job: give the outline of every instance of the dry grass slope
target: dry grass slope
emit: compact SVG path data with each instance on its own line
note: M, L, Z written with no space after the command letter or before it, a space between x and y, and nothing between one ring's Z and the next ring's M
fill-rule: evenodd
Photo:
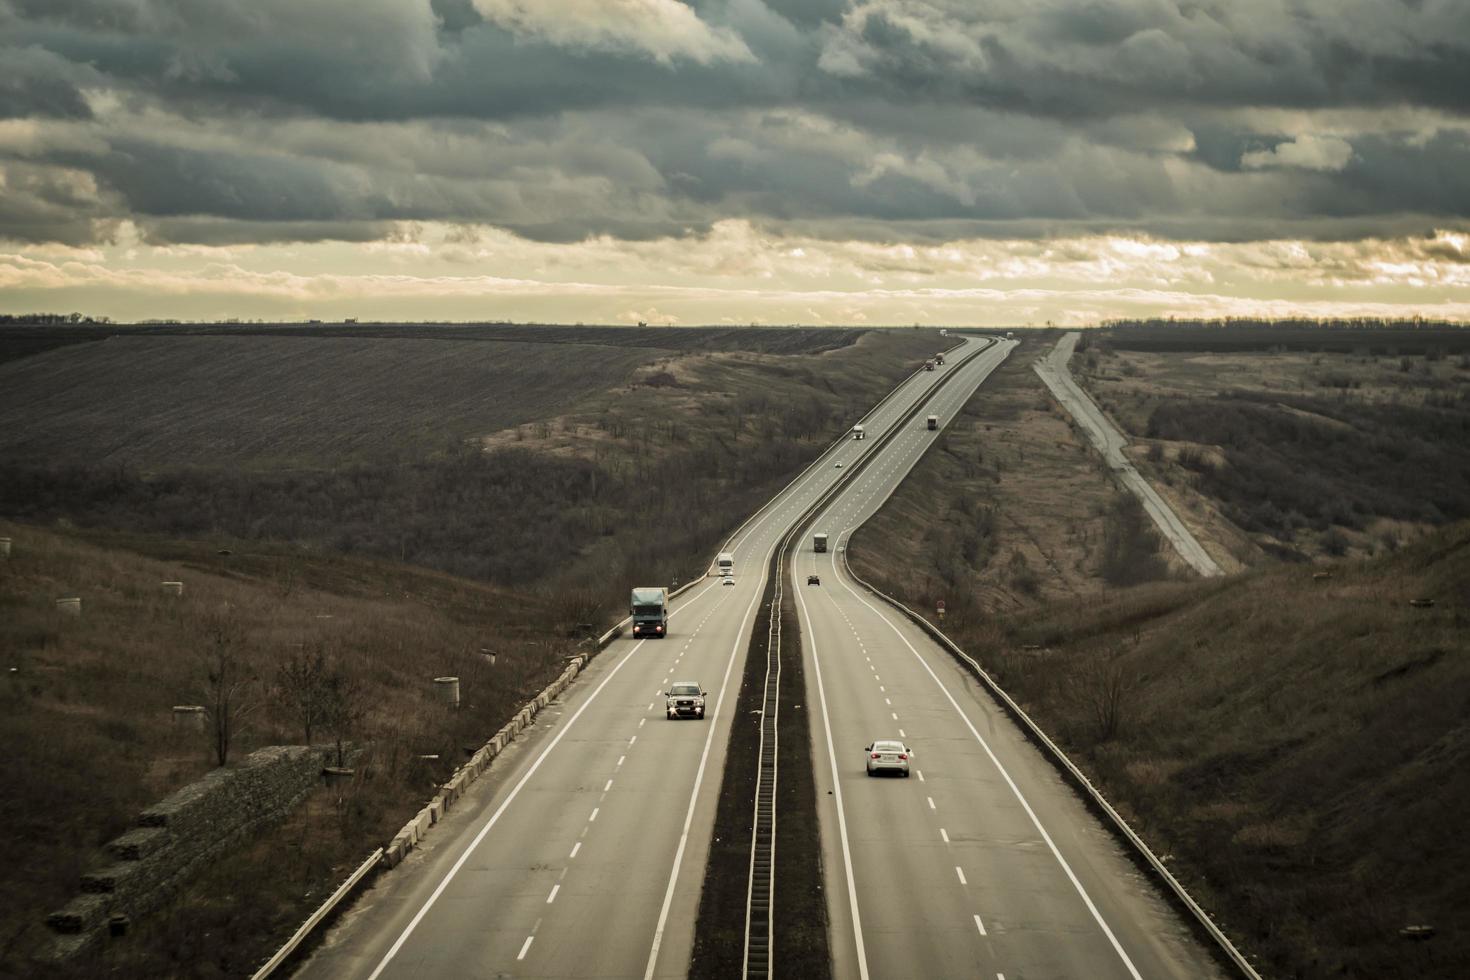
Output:
M1022 345L985 382L884 507L854 537L851 559L864 577L913 598L922 608L932 609L938 599L946 600L948 622L963 624L1038 601L1098 592L1114 579L1162 577L1165 570L1155 540L1126 519L1129 497L1111 481L1093 450L1072 428L1031 368L1031 362L1050 342L1023 336Z
M299 742L302 736L277 689L279 665L302 649L322 651L366 684L368 716L353 734L378 743L347 803L302 833L326 838L318 849L297 855L305 865L328 875L335 860L360 860L375 840L384 840L421 802L421 795L462 758L461 745L479 743L560 670L573 642L560 638L566 614L543 600L420 570L357 559L303 556L290 547L256 547L224 557L200 543L54 533L0 521L0 535L14 538L14 555L0 564L0 648L6 652L0 714L0 815L13 856L0 871L0 961L7 971L26 973L25 956L45 935L44 916L72 896L91 851L130 825L142 808L212 766L207 734L175 730L172 705L205 703L205 639L222 617L239 627L238 662L255 678L247 699L258 706L232 748L236 759L258 745ZM292 905L311 884L291 878L294 895L259 895L254 918L294 928ZM465 707L453 714L434 701L433 676L460 675ZM81 595L84 609L79 620L58 616L55 598ZM161 581L183 580L183 597L164 596ZM204 956L186 975L207 975L209 954ZM483 646L498 652L492 668L478 654ZM440 764L418 763L419 754L440 754ZM157 975L139 965L121 975Z
M1457 928L1470 904L1470 846L1462 832L1470 785L1470 525L1459 523L1389 557L1332 565L1332 578L1320 579L1298 566L1273 567L1220 582L1152 586L1046 607L956 635L1078 760L1195 893L1250 950L1265 956L1267 976L1399 978L1462 977L1470 965L1470 936ZM1416 944L1400 938L1399 929L1413 923L1436 926L1436 937ZM1409 599L1434 598L1433 609L1412 608Z

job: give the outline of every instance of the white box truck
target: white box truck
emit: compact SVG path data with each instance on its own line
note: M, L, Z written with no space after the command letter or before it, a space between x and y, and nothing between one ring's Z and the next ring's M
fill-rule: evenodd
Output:
M733 553L727 552L722 552L717 555L716 565L718 573L722 576L733 574L733 568L734 558Z

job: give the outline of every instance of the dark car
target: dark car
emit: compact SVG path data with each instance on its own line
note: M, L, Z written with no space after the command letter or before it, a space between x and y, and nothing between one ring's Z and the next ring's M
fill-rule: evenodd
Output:
M810 574L807 578L807 585L820 585L820 577L816 574Z
M705 715L705 700L707 694L696 681L679 681L673 683L670 690L666 693L666 714L668 719L685 718L703 719Z

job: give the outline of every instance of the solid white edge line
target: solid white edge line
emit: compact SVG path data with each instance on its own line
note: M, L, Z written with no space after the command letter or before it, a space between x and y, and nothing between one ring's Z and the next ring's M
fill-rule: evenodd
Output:
M868 980L869 975L856 891L853 866L829 714L814 632L803 593L798 590L797 595L806 627L802 640L811 651L832 778L834 800L837 808L838 826L859 971L860 980Z
M752 611L763 594L769 573L770 560L774 550L774 544L764 555L760 585L744 618L722 681L720 702L717 704L705 745L681 836L657 925L644 980L652 980L683 855L686 847L693 814L697 801L699 786L702 781L715 727L714 722L718 717L725 699L725 691L739 645L746 632L746 624ZM758 517L745 532L730 543L729 549L732 553L760 527L766 523L766 519ZM794 485L797 489L821 472L821 468L814 467L807 478ZM867 978L865 954L861 959L862 967L862 980ZM833 763L835 775L835 758Z
M565 723L551 741L517 782L511 791L495 810L439 883L368 977L368 980L376 980L399 951L430 909L434 905L474 851L528 782L581 716L622 668L648 640L638 640ZM710 590L712 583L693 596L684 605Z
M728 683L741 643L745 641L748 623L764 592L769 565L766 561L767 572L763 573L760 584L743 617L728 659L714 711L708 722L708 731L688 806L650 950L645 972L645 980L649 980L653 977L672 902L678 876L690 834L693 816L720 714L725 704Z
M868 602L846 580L839 571L838 580L849 593L872 612L893 631L934 681L995 766L1022 807L1098 925L1134 980L1142 980L1141 975L1102 916L1091 898L1007 770L947 687L932 669L926 660L887 616Z

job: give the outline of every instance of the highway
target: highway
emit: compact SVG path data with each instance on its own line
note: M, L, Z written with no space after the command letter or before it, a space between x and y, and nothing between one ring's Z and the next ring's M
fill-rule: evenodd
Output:
M926 431L922 417L818 517L812 531L828 533L832 551L814 554L810 533L797 542L790 558L801 626L811 717L834 971L837 978L1098 978L1204 978L1224 976L1210 955L1079 798L975 680L925 634L845 575L838 547L880 506L939 433ZM910 778L866 776L864 747L877 738L901 738L913 751ZM946 425L974 388L941 391L930 408ZM804 584L813 571L822 578L819 587Z
M974 366L952 367L965 351L954 352L950 367L914 374L864 420L867 440L841 439L736 532L728 547L736 556L735 587L708 576L674 601L666 640L615 640L494 764L398 869L380 879L331 930L297 975L322 978L531 977L682 977L686 974L735 693L772 549L785 531L820 494L851 471L833 466L839 459L849 466L952 369L963 371L961 402L984 377ZM662 692L677 680L696 680L709 692L706 721L665 721ZM998 364L1010 346L972 338L964 351L985 349L975 359Z

